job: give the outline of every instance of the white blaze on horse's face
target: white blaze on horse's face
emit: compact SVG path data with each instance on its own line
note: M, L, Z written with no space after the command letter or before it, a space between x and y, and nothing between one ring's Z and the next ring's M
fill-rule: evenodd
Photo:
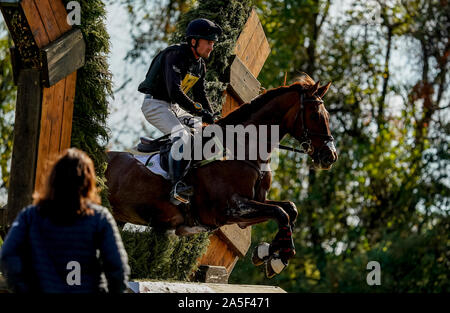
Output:
M329 141L331 142L327 142L326 146L333 152L337 153L337 151L333 142Z

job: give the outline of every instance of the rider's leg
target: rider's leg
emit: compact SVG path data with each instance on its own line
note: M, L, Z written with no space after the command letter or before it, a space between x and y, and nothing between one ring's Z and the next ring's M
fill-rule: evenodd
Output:
M192 186L187 185L181 180L184 176L188 166L190 162L190 145L186 145L186 140L190 140L190 138L186 139L187 138L174 137L171 150L169 154L169 173L172 182L173 188L171 192L171 199L174 204L179 204L180 202L187 203L189 202L189 196L191 196L193 191ZM189 153L184 154L185 151Z
M177 104L173 104L171 108L174 112L181 123L191 128L200 129L202 125L201 120L201 118L199 117L194 116L183 109Z
M164 134L171 134L171 138L173 143L177 142L177 138L181 138L184 140L178 143L187 142L188 138L190 139L190 135L186 127L181 122L182 118L186 117L188 113L178 107L178 105L173 105L165 101L154 99L145 99L141 109L148 122L149 122ZM172 150L169 155L169 173L172 179L173 185L173 189L171 195L174 204L178 204L182 202L188 201L189 194L192 193L192 189L181 181L187 165L189 165L189 158L185 158L173 157L177 152L183 154L184 145L180 145L174 144ZM174 197L179 195L181 201L175 200ZM180 119L176 116L180 115Z
M182 124L174 113L171 108L171 104L165 101L156 99L145 99L142 105L141 109L147 121L159 130L165 135L171 133L174 128L183 128Z

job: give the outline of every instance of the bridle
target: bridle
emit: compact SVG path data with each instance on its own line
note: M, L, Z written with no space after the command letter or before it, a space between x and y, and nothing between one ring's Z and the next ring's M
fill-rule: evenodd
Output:
M311 132L307 127L305 123L305 109L304 102L315 102L323 105L323 100L319 98L318 100L312 100L304 101L304 94L299 92L300 100L300 105L299 109L296 114L294 121L294 132L297 128L298 120L300 115L303 131L302 135L297 139L300 143L300 149L296 149L279 145L280 148L291 148L289 150L301 153L309 154L313 152L311 136L315 136L325 138L323 145L319 148L319 152L322 148L322 147L334 142L333 136L326 134Z

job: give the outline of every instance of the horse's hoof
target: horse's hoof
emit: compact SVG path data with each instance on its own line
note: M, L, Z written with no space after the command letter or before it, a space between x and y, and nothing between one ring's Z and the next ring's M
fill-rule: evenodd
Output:
M254 248L252 255L252 262L255 266L259 266L261 265L268 259L269 255L269 249L270 245L267 243L265 241Z
M265 263L265 268L266 276L267 278L271 278L280 273L287 265L280 258L271 256Z

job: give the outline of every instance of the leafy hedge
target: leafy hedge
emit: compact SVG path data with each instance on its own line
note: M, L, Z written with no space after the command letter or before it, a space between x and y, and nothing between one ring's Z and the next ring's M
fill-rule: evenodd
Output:
M108 68L108 62L107 58L110 51L109 35L107 32L105 23L106 17L106 13L105 4L100 0L79 0L81 7L81 25L77 26L82 31L86 44L85 64L77 73L76 93L74 104L71 145L85 151L93 159L98 179L98 183L101 188L103 204L108 206L107 197L107 190L105 184L104 172L106 169L106 145L109 139L108 130L106 124L108 113L108 99L113 96L112 89L112 75ZM65 5L70 1L64 0Z

